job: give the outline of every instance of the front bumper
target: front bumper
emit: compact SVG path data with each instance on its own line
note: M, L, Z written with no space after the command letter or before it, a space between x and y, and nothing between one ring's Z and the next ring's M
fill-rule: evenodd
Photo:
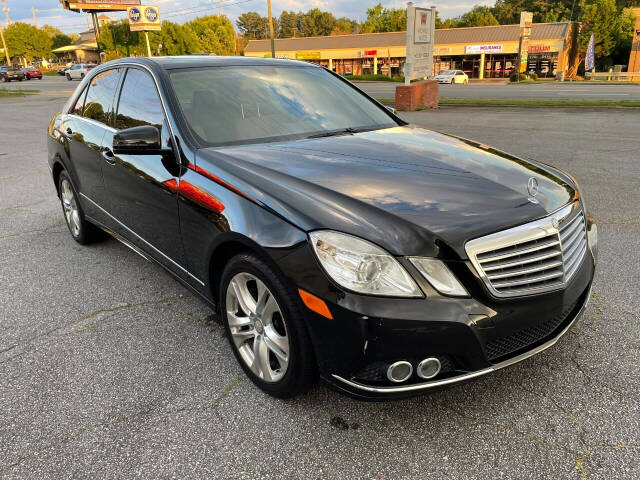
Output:
M335 388L351 396L372 400L378 400L409 397L430 390L437 390L453 384L463 383L487 374L515 364L527 359L555 345L558 341L582 315L588 304L591 294L591 283L588 288L583 294L579 303L571 313L568 320L563 323L562 327L547 340L531 349L507 359L477 370L464 373L455 374L441 379L405 385L391 386L383 386L369 385L350 379L344 378L336 374L332 374L330 379L326 379Z
M442 296L429 285L406 259L398 259L419 284L427 296L414 299L374 297L345 292L330 283L320 268L309 245L304 245L278 260L282 271L286 272L296 286L321 298L327 303L334 319L330 320L303 308L305 318L312 341L321 377L337 390L358 398L376 400L413 396L427 391L470 380L521 361L554 345L580 316L588 303L597 257L597 230L592 218L587 217L588 254L584 255L579 268L563 289L513 298L498 298L491 295L469 260L445 262L471 295L467 298ZM414 368L412 376L403 383L392 383L385 374L387 366L400 361L410 362ZM444 367L439 374L428 380L420 379L414 370L421 360L437 357Z

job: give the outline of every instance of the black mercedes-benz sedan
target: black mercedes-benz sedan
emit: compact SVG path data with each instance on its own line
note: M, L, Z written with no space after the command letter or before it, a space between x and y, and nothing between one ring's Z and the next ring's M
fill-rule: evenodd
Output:
M341 77L321 67L290 60L198 56L124 59L97 66L82 82L48 129L49 165L71 236L82 245L110 234L146 258L156 262L217 310L239 364L256 385L275 397L293 396L309 388L318 375L336 389L360 398L381 399L408 396L475 378L525 359L553 345L580 316L588 300L597 257L597 229L586 208L577 182L568 174L541 163L505 154L482 144L409 125Z

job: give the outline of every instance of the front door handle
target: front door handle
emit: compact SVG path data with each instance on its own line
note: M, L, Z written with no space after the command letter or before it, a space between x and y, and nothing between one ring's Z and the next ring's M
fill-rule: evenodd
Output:
M116 164L115 163L115 156L113 152L109 149L105 149L104 151L103 149L102 155L106 162L112 165Z

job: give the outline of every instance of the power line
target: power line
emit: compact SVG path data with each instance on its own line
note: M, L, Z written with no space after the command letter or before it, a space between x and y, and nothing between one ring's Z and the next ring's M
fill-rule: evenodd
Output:
M206 6L202 5L170 11L161 15L161 18L173 18L178 16L189 15L193 13L198 13L210 10L222 9L222 5L227 6L235 6L246 3L252 2L257 0L221 0L221 4L217 6L215 5L208 5ZM66 25L51 25L55 28L63 29L74 28L82 28L87 27L83 24L70 24Z

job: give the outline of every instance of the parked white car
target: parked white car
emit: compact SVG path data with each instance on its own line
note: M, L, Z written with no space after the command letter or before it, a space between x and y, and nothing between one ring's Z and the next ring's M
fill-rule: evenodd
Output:
M65 73L67 80L82 79L91 69L95 67L95 65L85 64L75 64L68 68Z
M444 70L433 78L442 84L469 84L469 78L467 74L460 70Z

